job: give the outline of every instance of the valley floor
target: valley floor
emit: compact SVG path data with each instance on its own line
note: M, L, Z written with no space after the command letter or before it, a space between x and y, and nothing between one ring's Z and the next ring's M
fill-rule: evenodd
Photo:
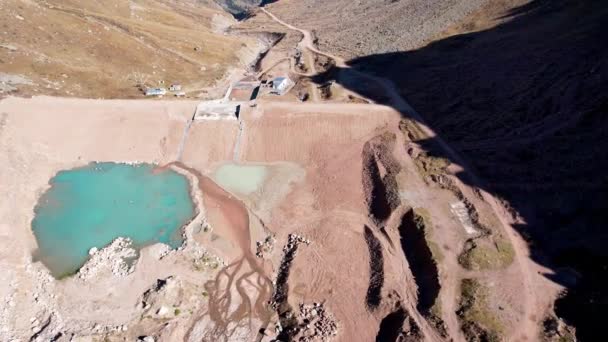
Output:
M474 339L536 340L559 288L540 275L548 271L530 260L525 242L511 228L511 218L496 199L472 183L464 184L459 177L467 168L426 154L419 141L433 138L442 149L455 153L429 128L387 80L355 71L346 74L353 80L382 92L390 105L381 105L355 91L332 85L333 96L325 100L312 75L294 73L296 62L277 44L278 54L270 50L264 69L288 73L311 92L319 91L309 102L299 102L293 92L280 98L267 96L241 106L238 120L192 120L198 101L168 101L94 100L36 97L28 99L10 97L0 101L0 169L0 187L7 198L0 205L0 297L5 298L0 316L0 339L129 341L147 337L149 341L260 341L287 340L320 341L422 340L429 341L462 341ZM172 168L188 177L199 215L183 229L187 241L182 249L170 251L160 244L144 248L131 269L121 262L121 241L103 250L84 267L96 272L55 280L41 263L32 260L37 244L30 228L36 203L54 173L96 161L144 162ZM337 67L348 68L344 60L317 49L310 32L294 27L263 9L257 19L295 39L309 72L323 67L318 60L327 59ZM267 173L253 191L228 190L213 176L224 166L262 166ZM289 67L276 62L288 57Z

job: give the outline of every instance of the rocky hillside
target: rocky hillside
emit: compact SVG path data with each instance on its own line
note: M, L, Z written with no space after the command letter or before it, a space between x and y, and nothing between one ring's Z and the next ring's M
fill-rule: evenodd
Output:
M548 0L531 0L515 7L508 1L494 1L474 12L470 16L439 33L440 39L416 50L373 54L350 60L352 66L390 79L412 105L444 139L466 159L469 168L486 182L482 186L507 202L519 222L518 229L529 240L534 261L554 270L546 277L568 289L567 295L556 303L557 314L576 327L577 338L586 341L602 335L602 314L607 309L608 255L605 247L607 243L608 179L605 174L608 164L607 116L608 110L608 46L605 36L608 20L608 6L602 1ZM438 157L449 158L436 149L434 140L421 141L425 148ZM346 68L338 79L349 72Z
M41 94L82 97L126 98L142 96L136 85L158 85L162 83L179 82L195 93L199 89L212 85L224 76L230 67L242 65L254 58L258 48L255 39L225 35L222 30L233 20L212 1L185 0L177 2L166 0L115 0L99 2L67 0L30 1L8 0L0 2L0 94L12 93L25 96Z
M284 20L301 28L314 31L318 39L318 45L323 50L332 52L343 57L365 56L374 53L381 53L413 49L421 46L449 26L459 21L489 1L487 0L370 0L364 1L342 0L282 0L268 6L274 13Z

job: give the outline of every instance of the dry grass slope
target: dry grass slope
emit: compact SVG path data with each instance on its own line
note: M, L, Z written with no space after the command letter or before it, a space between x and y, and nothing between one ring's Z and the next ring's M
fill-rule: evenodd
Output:
M463 279L461 283L461 295L460 308L458 313L461 320L462 328L468 341L480 341L497 342L502 340L503 328L501 323L492 313L488 308L487 297L487 288L474 279Z
M211 85L222 78L231 66L239 64L242 57L253 59L258 44L252 39L225 35L218 30L218 22L227 22L227 15L213 4L190 0L176 2L165 0L115 0L100 2L68 0L27 1L10 0L0 3L0 68L4 74L21 75L31 81L31 85L18 86L18 95L31 95L42 94L79 97L128 98L140 96L136 84L158 85L159 81L181 83L191 91Z

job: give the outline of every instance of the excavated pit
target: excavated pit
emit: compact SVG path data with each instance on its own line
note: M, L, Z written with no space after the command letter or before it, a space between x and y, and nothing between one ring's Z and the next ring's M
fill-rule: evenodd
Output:
M419 327L413 319L409 316L407 311L403 306L401 302L397 302L395 305L394 310L384 317L381 322L376 337L376 342L394 342L398 341L402 342L417 341L422 340Z
M283 256L276 279L275 291L272 297L271 307L277 312L282 329L277 337L278 341L290 341L299 333L299 322L295 316L294 311L288 301L289 286L288 281L292 264L294 260L300 243L308 243L304 238L294 234L289 234L287 242L283 249Z
M366 304L368 309L372 311L378 308L381 302L382 297L381 294L384 283L384 261L382 247L379 240L377 239L372 230L368 226L364 226L364 234L369 253L369 266L370 272L369 283L366 298Z
M362 177L363 186L365 193L365 200L367 205L370 218L379 226L383 226L392 213L401 203L398 192L398 185L396 180L396 176L402 168L392 155L395 145L396 137L394 133L385 132L387 133L377 136L366 142L363 148L362 155L363 164Z
M402 249L410 268L418 289L418 298L417 309L423 315L428 316L439 294L440 286L438 272L438 268L426 239L425 234L425 224L423 218L415 213L414 209L410 209L404 215L398 228L399 232Z
M402 327L407 317L406 311L403 307L399 306L396 310L390 313L384 317L380 324L380 327L376 339L377 342L389 342L396 341L401 333Z

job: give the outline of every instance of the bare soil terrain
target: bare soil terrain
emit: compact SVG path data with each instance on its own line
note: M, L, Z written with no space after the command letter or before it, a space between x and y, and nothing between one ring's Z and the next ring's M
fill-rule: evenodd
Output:
M238 115L198 116L195 101L84 100L48 97L4 98L0 103L0 191L8 196L0 205L0 299L0 340L61 341L534 341L588 340L600 325L587 314L603 309L604 261L601 229L605 179L596 177L604 159L601 118L605 44L596 44L606 9L594 2L497 0L423 3L419 1L363 2L285 0L256 10L250 1L223 1L220 5L246 10L247 20L236 24L218 12L214 3L133 2L116 4L115 10L92 4L7 3L18 22L43 11L78 20L108 25L110 32L147 34L133 38L138 45L177 29L218 38L216 59L235 57L233 47L262 47L252 66L259 78L287 75L295 84L285 96L267 95L240 105ZM188 178L197 214L183 229L185 243L178 251L161 244L145 247L131 264L127 262L135 253L128 239L120 238L96 251L76 275L57 280L33 256L37 244L30 227L36 203L55 173L95 161L146 162L175 170ZM3 73L2 91L26 95L38 86L41 67L36 73L26 71ZM177 59L208 68L186 45L170 36L170 53L152 44L161 63ZM225 87L213 87L190 69L182 70L200 81L193 90L221 94ZM0 46L10 54L19 53L23 43ZM226 168L237 171L237 177L221 177ZM564 46L577 48L572 54L561 53ZM224 71L239 62L227 58Z
M52 279L41 264L30 261L35 242L29 227L37 197L47 186L48 179L57 171L95 161L152 162L163 165L174 160L195 103L187 102L65 100L49 98L20 99L9 98L1 102L0 111L4 113L1 147L3 151L2 189L12 197L2 208L6 251L2 266L6 278L1 291L10 299L3 314L4 338L88 337L116 340L148 335L160 340L247 340L262 338L307 336L312 340L372 340L376 337L395 334L426 340L441 340L443 328L451 336L460 336L455 309L460 278L477 274L460 269L457 252L468 238L459 218L450 213L450 203L459 201L452 191L428 186L417 169L400 126L401 114L389 107L364 104L302 104L262 101L242 113L241 149L237 162L243 165L254 164L276 169L254 195L227 194L204 176L232 159L237 137L235 124L204 120L194 122L186 138L184 153L176 168L191 176L201 214L187 227L188 247L163 257L156 246L146 248L131 271L123 275L102 272L90 276L59 281ZM523 297L510 295L509 289L520 287L520 267L512 264L509 278L480 273L480 279L498 299L482 309L493 311L493 305L501 305L500 328L509 331L526 319L519 311ZM437 240L431 249L425 239L411 241L412 209L423 214L429 239ZM273 247L260 258L252 256L257 241L263 241L272 235ZM485 205L473 197L471 201L485 218ZM97 308L86 314L78 308L95 302ZM80 129L64 132L59 127L78 123ZM296 167L302 170L297 178L289 177ZM437 265L424 275L428 263ZM317 322L313 326L303 323L305 319ZM244 286L249 280L261 286ZM491 287L498 281L509 286ZM427 282L435 274L435 286ZM158 322L170 322L161 329Z
M605 279L605 214L606 179L602 175L606 158L604 114L606 110L606 56L608 49L602 37L608 12L602 3L595 1L538 1L496 1L482 7L470 16L439 33L436 41L412 51L372 54L347 61L347 66L318 76L322 81L335 80L344 86L380 103L391 103L371 89L348 81L357 74L351 68L389 80L438 134L438 138L419 138L418 142L429 155L461 165L466 172L459 176L464 183L477 185L500 198L514 226L531 247L530 255L534 262L550 270L544 277L569 290L554 306L558 316L576 327L577 339L592 340L600 333L602 323L597 320L597 312L605 310ZM547 311L546 338L572 338L571 334L556 331L558 325L552 313ZM462 159L440 148L440 140L448 144ZM472 181L470 174L478 174L483 183Z

